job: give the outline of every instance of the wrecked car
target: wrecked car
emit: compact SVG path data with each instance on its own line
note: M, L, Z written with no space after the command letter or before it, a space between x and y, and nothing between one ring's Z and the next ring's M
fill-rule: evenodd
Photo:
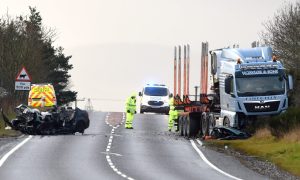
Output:
M250 134L247 133L231 127L221 126L217 127L214 127L210 133L210 138L212 139L227 140L242 139L246 139L250 137Z
M89 128L89 122L90 124L89 117L87 111L82 110L78 108L75 109L62 107L59 108L55 107L49 110L41 113L38 109L34 109L22 104L17 106L15 110L16 114L16 119L9 120L2 110L1 111L5 123L13 129L21 132L25 134L36 135L45 135L68 134L73 134L77 132L84 134L85 129Z

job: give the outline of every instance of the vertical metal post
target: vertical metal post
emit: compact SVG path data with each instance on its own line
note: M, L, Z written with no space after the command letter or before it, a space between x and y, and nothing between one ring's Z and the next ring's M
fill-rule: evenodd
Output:
M187 95L186 94L186 85L187 81L186 83L187 75L186 77L187 69L186 71L187 66L186 63L187 65L186 54L186 45L184 45L184 56L183 54L184 58L184 74L183 85L184 83L183 88L183 96Z
M187 95L189 95L189 83L190 69L190 47L188 43L187 48L187 93L186 91Z
M195 103L197 100L198 90L198 86L195 86Z
M178 62L178 92L177 92L180 98L181 96L181 46L178 47L179 52L177 53L179 53Z
M175 47L174 50L174 91L173 92L175 97L177 94L177 47Z

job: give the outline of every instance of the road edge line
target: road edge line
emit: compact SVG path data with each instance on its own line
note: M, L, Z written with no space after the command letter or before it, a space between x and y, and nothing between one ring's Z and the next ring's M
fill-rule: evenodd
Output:
M0 160L0 168L8 158L10 156L17 150L32 138L31 134L30 136L29 136L21 142L18 144L12 149L3 156Z
M233 179L238 180L243 180L239 178L238 178L227 173L223 171L214 165L207 159L199 148L198 148L193 140L190 140L191 143L193 148L194 148L204 162L209 165L209 166L217 171L222 174Z

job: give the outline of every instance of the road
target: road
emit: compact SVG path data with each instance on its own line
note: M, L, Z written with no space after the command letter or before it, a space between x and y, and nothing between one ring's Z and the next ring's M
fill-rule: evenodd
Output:
M53 136L35 136L14 152L3 164L0 168L0 179L15 180L61 180L76 180L87 179L91 180L108 179L167 179L232 179L236 177L243 179L268 179L242 166L238 160L207 149L201 146L195 141L191 141L181 137L171 132L167 132L167 116L163 115L145 114L136 114L134 121L134 130L124 129L123 125L119 126L123 118L123 113L106 113L98 112L90 115L91 121L91 125L84 135L79 134L75 135ZM197 147L211 163L223 172L214 169L203 160L192 145L191 142L195 142Z

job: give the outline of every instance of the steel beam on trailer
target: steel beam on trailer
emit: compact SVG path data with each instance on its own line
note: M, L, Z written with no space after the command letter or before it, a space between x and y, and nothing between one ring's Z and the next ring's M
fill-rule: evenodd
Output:
M181 97L181 46L179 46L178 49L179 53L178 51L179 54L178 61L178 92L177 92L179 97Z
M174 91L173 92L175 97L177 94L177 47L174 47Z

